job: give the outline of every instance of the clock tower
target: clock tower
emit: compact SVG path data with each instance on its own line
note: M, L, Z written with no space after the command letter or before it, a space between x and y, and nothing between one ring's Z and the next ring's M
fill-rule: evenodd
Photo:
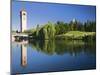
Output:
M20 29L21 27L20 31L23 32L26 30L27 30L27 13L25 9L22 9L20 12L20 26L21 24Z

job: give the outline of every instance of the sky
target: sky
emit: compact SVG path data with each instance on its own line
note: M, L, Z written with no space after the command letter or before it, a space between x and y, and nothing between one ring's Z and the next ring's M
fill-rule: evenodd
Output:
M92 21L96 21L96 8L95 6L81 5L65 4L50 3L30 2L22 2L13 0L12 3L11 9L12 9L11 13L13 14L11 14L12 20L12 30L20 30L20 12L23 8L24 9L27 11L27 28L29 29L33 28L37 26L37 24L42 25L46 24L47 23L49 22L47 21L55 23L58 21L69 22L74 19L75 19L82 22L86 22L87 20Z

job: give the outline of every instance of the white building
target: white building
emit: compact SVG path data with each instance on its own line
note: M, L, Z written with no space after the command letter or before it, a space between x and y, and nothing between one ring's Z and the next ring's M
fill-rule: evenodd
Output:
M20 12L20 22L21 28L20 26L21 30L20 28L21 32L25 32L23 31L27 30L27 13L25 9L22 9Z

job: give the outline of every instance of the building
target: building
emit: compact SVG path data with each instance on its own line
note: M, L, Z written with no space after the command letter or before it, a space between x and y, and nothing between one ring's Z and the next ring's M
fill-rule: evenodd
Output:
M21 27L20 31L23 32L26 30L27 30L27 13L25 9L22 9L20 12L20 26L21 24L20 29Z

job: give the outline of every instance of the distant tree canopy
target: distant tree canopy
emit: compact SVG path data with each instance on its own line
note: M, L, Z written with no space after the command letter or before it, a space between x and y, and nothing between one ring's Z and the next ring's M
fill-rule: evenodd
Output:
M94 22L88 21L84 23L84 31L95 32L96 30L96 22Z
M65 33L69 30L68 25L67 23L62 22L58 21L55 25L56 33L56 35Z
M34 31L31 30L31 33L33 34L31 34L34 38L39 39L52 39L56 36L55 35L63 34L69 31L78 31L91 32L95 32L96 30L96 22L94 21L88 21L84 23L78 22L80 21L74 20L76 21L70 21L69 23L65 23L61 21L57 21L57 22L53 24L54 23L49 22L41 27L39 26L41 25L37 25L36 29L32 30Z
M96 22L92 21L94 22L88 21L84 23L78 22L76 19L73 23L73 21L70 21L70 23L66 23L59 21L55 24L56 34L56 35L66 33L68 31L81 31L94 32L96 31Z

